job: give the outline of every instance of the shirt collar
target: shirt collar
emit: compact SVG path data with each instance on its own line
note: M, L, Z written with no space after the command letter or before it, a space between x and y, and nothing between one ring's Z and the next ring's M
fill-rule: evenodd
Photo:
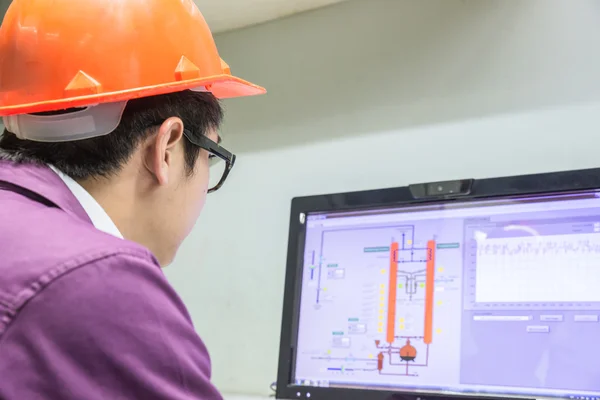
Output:
M74 180L53 166L49 166L61 179L81 205L81 206L85 211L96 229L122 239L124 238L110 217L98 202L95 200L93 196Z
M20 193L36 201L46 204L50 204L61 209L69 215L91 224L91 220L79 202L57 174L51 169L46 166L33 163L18 163L6 161L0 161L0 190L3 189Z

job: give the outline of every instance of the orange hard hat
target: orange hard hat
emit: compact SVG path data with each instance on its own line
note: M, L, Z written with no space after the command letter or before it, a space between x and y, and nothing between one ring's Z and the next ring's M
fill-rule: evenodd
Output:
M265 89L233 76L227 65L220 57L210 30L202 15L192 0L14 0L8 9L0 29L0 117L126 101L131 99L192 89L209 91L219 98L247 96L265 93Z

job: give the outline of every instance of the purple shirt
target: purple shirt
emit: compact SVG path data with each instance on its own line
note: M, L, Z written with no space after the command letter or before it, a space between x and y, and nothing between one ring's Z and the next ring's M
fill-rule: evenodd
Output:
M172 400L203 399L220 400L221 396L210 382L210 360L205 346L195 331L185 306L165 278L156 260L148 250L134 243L117 238L95 229L84 210L60 178L47 167L0 162L0 400L61 399L93 400L98 399L168 399Z

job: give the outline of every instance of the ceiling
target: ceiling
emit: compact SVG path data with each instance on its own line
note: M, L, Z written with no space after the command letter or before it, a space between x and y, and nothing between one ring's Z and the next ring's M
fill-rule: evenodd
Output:
M212 31L216 33L240 28L261 23L317 8L341 2L347 0L194 0L205 17L210 26ZM3 16L12 0L0 0L0 16Z
M194 0L206 19L212 30L215 33L236 29L276 19L317 8L340 2L346 0Z

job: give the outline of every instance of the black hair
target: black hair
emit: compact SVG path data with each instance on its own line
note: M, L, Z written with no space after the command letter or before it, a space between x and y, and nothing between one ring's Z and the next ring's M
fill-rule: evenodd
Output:
M181 118L187 130L194 135L207 135L210 130L219 128L223 118L223 111L219 102L211 93L186 90L179 92L135 99L129 101L123 113L120 123L116 129L108 135L77 141L52 143L23 140L5 130L0 137L0 159L21 163L32 163L52 165L75 180L83 180L99 177L107 177L117 173L130 158L140 143L154 133L163 121L171 117ZM184 150L187 174L191 175L201 149L185 139Z

